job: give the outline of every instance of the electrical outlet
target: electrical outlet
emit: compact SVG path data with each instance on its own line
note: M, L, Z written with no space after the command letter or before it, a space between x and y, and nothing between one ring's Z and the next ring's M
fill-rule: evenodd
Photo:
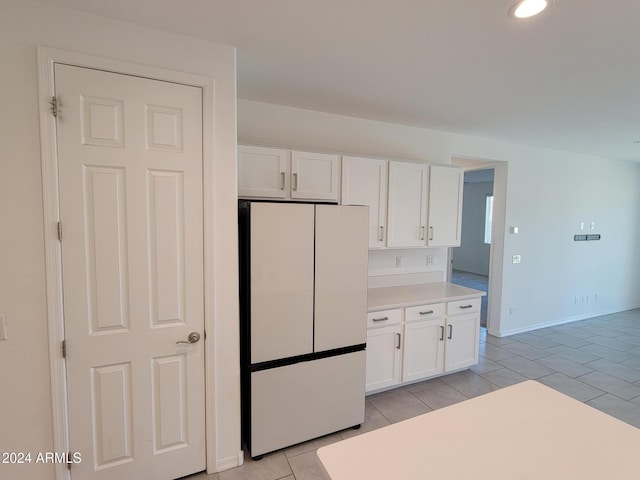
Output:
M512 258L512 263L515 264L520 264L521 262L521 255L513 255Z
M429 265L434 265L435 263L435 256L433 255L427 255L426 260L426 264Z
M401 267L403 263L403 257L401 256L396 256L396 267Z

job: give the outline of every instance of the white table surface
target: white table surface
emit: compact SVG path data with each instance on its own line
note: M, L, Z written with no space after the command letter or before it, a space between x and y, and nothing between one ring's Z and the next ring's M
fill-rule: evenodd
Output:
M321 448L317 453L331 480L482 480L589 480L640 479L640 430L535 381L527 381Z
M368 289L368 307L369 311L388 309L451 301L471 299L486 295L486 293L482 291L446 282L436 282L432 283L428 283L400 286L373 288Z

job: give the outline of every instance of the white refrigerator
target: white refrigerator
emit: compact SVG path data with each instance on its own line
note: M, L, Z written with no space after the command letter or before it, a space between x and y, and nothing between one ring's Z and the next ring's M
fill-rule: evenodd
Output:
M368 242L368 207L319 204L260 202L240 200L239 205L241 321L242 416L244 440L252 458L342 429L359 426L364 420Z

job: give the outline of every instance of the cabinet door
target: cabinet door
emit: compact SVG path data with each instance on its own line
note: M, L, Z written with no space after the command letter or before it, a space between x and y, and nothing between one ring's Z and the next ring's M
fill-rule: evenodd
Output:
M306 152L299 152L293 151L291 159L291 199L298 199L338 201L338 174L339 156L337 155Z
M368 257L367 238L368 208L361 206L316 205L315 268L315 281L314 352L366 343L367 310L367 287Z
M444 353L445 323L443 318L430 320L407 323L405 326L402 381L404 382L416 380L436 375L444 371Z
M446 332L445 357L445 371L451 371L474 365L478 363L479 346L479 313L455 316L447 318Z
M425 246L426 230L426 218L428 179L428 166L417 164L398 162L390 162L389 167L388 225L387 247L416 247Z
M346 205L369 205L369 219L368 236L369 248L385 248L386 228L387 167L388 162L384 160L371 159L342 156L342 197L341 204Z
M464 171L460 168L454 167L432 165L430 174L428 220L429 228L427 245L432 247L447 246L460 246Z
M289 162L290 152L286 150L262 147L245 146L241 145L238 149L238 197L287 198L289 189Z
M366 390L367 392L399 384L401 380L401 372L400 368L401 356L401 325L373 329L369 329L367 333L366 362Z

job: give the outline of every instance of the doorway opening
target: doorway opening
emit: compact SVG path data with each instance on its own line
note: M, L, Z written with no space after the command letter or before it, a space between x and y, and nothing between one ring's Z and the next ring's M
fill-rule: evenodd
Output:
M506 201L508 170L508 162L478 158L452 156L452 164L464 168L465 178L461 238L461 248L449 248L447 280L452 283L466 285L486 292L482 304L482 320L481 335L488 334L501 337L502 287L504 256L504 241L506 218ZM469 236L472 242L476 244L471 249L471 253L465 253ZM463 275L459 274L454 275L454 269L467 273ZM469 274L481 275L478 278Z
M488 295L482 296L480 326L486 328L487 324L488 297L489 293L490 258L492 237L494 174L494 168L466 171L464 175L462 226L461 245L451 249L450 261L451 269L450 279L452 283L483 291Z

